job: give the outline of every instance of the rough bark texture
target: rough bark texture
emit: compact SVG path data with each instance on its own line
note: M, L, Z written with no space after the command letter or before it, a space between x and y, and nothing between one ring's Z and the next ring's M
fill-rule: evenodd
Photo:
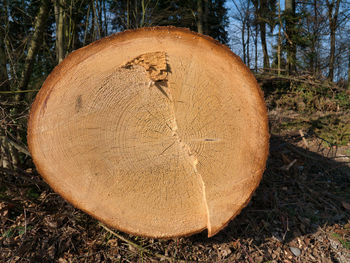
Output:
M247 67L229 49L210 38L187 30L170 27L156 27L124 32L102 40L72 53L49 75L31 108L28 135L28 142L31 153L38 170L53 189L76 206L109 225L126 232L151 237L171 237L187 235L207 229L209 237L216 234L246 205L260 181L264 169L268 151L267 113L259 86Z
M259 23L260 33L261 41L263 52L264 64L264 68L266 69L270 68L269 57L267 48L266 37L266 23L261 22Z
M204 26L203 23L203 4L202 0L197 0L197 22L196 20L197 24L197 32L203 34L204 31L203 30Z
M65 54L65 20L64 1L62 0L56 0L55 5L55 10L56 30L56 55L58 63L59 63L64 60Z
M286 27L287 57L287 69L290 75L292 73L296 70L296 50L295 35L294 37L295 31L295 0L285 0L285 11Z

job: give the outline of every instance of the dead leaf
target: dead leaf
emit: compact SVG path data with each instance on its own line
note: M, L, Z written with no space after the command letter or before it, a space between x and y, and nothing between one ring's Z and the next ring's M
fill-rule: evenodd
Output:
M342 205L345 209L350 211L350 204L344 201L340 202L342 203Z

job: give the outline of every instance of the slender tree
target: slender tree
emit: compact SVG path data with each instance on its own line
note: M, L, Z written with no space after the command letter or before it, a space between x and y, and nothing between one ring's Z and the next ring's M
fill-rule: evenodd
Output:
M319 44L320 38L320 27L319 23L318 6L317 0L313 0L313 6L312 4L313 12L313 21L311 41L310 63L310 67L311 71L314 75L317 75L319 71L319 67L318 62L319 61L317 52L317 48Z
M188 28L194 31L198 31L209 35L223 43L228 43L228 37L226 29L228 22L227 11L224 0L207 0L185 1L180 1L166 0L162 1L156 0L145 0L123 1L119 0L109 2L111 11L114 15L112 21L112 25L115 30L120 31L130 28L137 28L147 26L167 26L169 25Z
M280 0L278 0L278 32L277 49L277 69L278 75L281 75L281 64L282 44L282 33L281 33L283 25L282 23L281 10L280 4Z
M203 20L203 15L204 17L203 10L203 1L201 0L197 0L197 22L196 20L197 24L197 32L203 34L204 32L203 27L204 29Z
M255 72L259 71L258 70L258 34L259 36L258 28L258 24L256 23L254 23L255 27L255 35L254 39L255 55L255 59L254 64Z
M32 72L32 67L39 48L40 46L41 40L49 10L49 6L50 2L47 0L42 0L40 8L37 16L35 20L34 31L29 46L24 64L24 68L22 72L20 82L18 88L19 91L22 91L26 89ZM19 93L16 97L17 101L18 100L22 99L24 93Z
M328 14L329 25L330 33L330 45L329 64L329 68L328 79L333 82L334 74L335 52L336 40L336 32L338 25L338 17L341 0L331 0L333 1L326 0L326 4L328 9L327 15Z
M64 58L66 54L65 48L66 44L65 39L65 27L66 23L65 6L65 1L63 0L56 0L55 3L55 10L56 30L56 57L59 64Z
M350 44L348 47L348 80L347 87L350 91Z
M7 61L7 57L5 47L5 39L7 38L6 33L7 35L7 26L9 22L8 20L7 9L7 0L4 0L4 2L0 4L0 14L2 14L0 17L0 91L2 91L9 90L10 86L9 79L8 80Z
M0 77L0 91L6 91L9 87L7 69L7 60L5 50L5 45L4 41L6 32L5 31L6 24L8 23L7 18L6 8L7 4L6 0L3 2L5 3L0 3L0 15L1 13L0 22ZM10 168L9 154L8 153L9 146L5 136L5 130L0 126L0 167L6 168Z
M5 41L4 43L5 35L5 26L3 26L7 23L6 18L7 16L4 15L0 17L1 28L0 26L0 91L8 90L9 89L9 85L7 69L7 59L5 49ZM2 4L0 4L0 13L4 14L5 10L4 5L6 5L6 0L5 2L2 6Z
M233 0L233 5L235 6L236 12L232 17L240 23L239 27L241 32L241 37L243 61L244 63L249 65L250 63L249 47L250 33L250 29L251 25L250 20L251 13L250 6L251 2L250 0L246 1L240 0L242 1L237 1Z
M3 42L4 37L1 31L0 32L0 91L8 90L9 86L7 68L7 60L5 51L4 46L4 40Z
M256 22L259 27L259 31L261 44L263 52L263 64L265 69L266 69L270 68L270 64L268 51L267 44L267 37L266 26L267 24L271 26L273 24L276 8L276 0L252 0L252 2L254 6L255 12Z
M294 20L300 21L295 28L293 40L297 47L297 64L302 70L306 70L315 76L320 77L322 71L328 70L328 57L326 61L327 52L323 50L325 41L329 41L322 37L329 34L327 12L327 8L323 1L313 0L309 2L298 2L297 7L297 13ZM328 43L326 47L330 47Z
M204 14L203 18L204 28L203 33L205 34L209 34L208 16L209 12L209 0L203 0L204 2Z
M296 69L296 46L297 48L296 41L295 31L296 24L295 26L296 18L296 9L295 0L285 0L285 10L284 14L285 18L285 32L287 48L287 69L289 74L293 73Z

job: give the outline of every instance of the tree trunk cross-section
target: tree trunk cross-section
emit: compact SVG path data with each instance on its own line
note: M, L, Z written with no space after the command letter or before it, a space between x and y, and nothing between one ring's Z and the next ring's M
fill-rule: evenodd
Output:
M267 113L261 92L254 77L240 59L227 48L210 38L187 30L170 27L157 27L128 31L103 39L70 54L47 78L31 109L28 132L29 147L38 170L53 189L74 205L110 226L132 234L153 237L172 237L188 235L208 229L208 237L216 234L246 205L261 179L268 152L268 138Z

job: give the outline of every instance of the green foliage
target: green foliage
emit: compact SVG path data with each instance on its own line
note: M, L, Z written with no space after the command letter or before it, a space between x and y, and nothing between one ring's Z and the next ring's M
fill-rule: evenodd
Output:
M128 29L150 26L173 26L189 28L194 31L197 31L197 1L179 1L167 0L163 1L155 0L138 0L136 1L109 1L110 10L114 15L112 22L113 28L118 31L122 31ZM204 33L211 36L216 39L225 44L228 43L228 35L226 29L228 22L228 18L227 11L224 0L207 0L207 14L205 14L204 24ZM204 11L205 9L205 1L202 1Z
M35 199L39 198L40 195L40 191L39 193L36 188L30 188L28 189L26 194L29 199Z
M341 243L343 247L349 250L350 250L350 241L346 241L346 240L342 238L342 236L337 233L332 233L332 237L336 239Z
M350 103L349 96L345 89L334 89L330 87L327 83L323 84L317 86L303 83L299 84L295 83L291 83L289 88L289 84L287 81L283 81L276 87L269 88L273 91L272 93L276 95L279 94L275 101L275 106L282 108L288 108L303 113L311 113L316 111L320 111L324 112L329 111L336 111L350 109Z
M224 44L227 44L229 39L226 29L228 25L228 19L227 10L225 6L225 1L223 0L219 0L215 1L211 0L209 3L208 25L208 32L203 32L211 36L219 41Z
M341 117L333 115L329 115L322 117L312 121L311 130L320 137L324 139L324 143L329 147L336 145L347 145L350 140L350 124L349 120L343 119Z
M339 87L332 87L326 82L319 85L313 85L305 83L298 84L294 82L290 83L286 81L281 81L273 83L274 87L269 87L270 93L267 94L267 103L271 109L290 110L304 117L292 118L287 118L282 120L279 127L275 127L273 132L280 132L279 128L286 131L293 131L297 132L301 129L311 135L315 135L323 140L324 146L329 147L335 146L348 145L350 138L350 120L348 114L343 114L343 112L349 112L350 108L350 100L346 90ZM289 88L287 83L290 84Z
M350 101L349 94L345 91L344 91L337 93L335 96L335 100L339 103L340 107L350 109Z
M31 228L32 230L32 226L26 226L28 227L20 226L15 226L17 227L12 227L5 231L2 235L2 237L9 238L10 238L23 235L25 232L30 230Z

